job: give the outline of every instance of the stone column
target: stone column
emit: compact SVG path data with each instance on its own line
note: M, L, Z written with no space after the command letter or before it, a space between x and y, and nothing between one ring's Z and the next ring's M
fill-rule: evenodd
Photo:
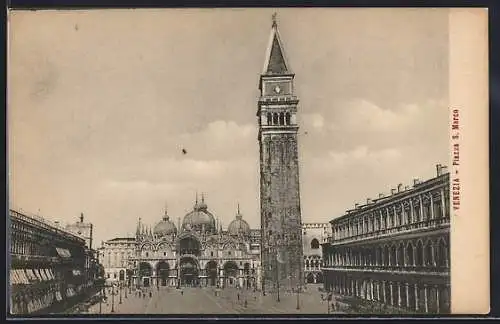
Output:
M434 213L434 204L433 197L432 193L429 193L430 197L430 214L431 212L430 218L433 219L435 218Z
M394 304L393 288L393 282L391 281L389 282L390 294L390 305L393 306Z
M428 309L428 288L426 284L424 284L424 299L425 311L427 314L429 310Z
M442 217L445 218L445 211L446 213L445 208L446 208L445 201L444 189L441 189L441 208L442 206L441 211Z
M393 207L393 219L394 227L396 227L400 225L402 224L399 224L399 218L397 214L396 206L395 205L391 206Z
M383 303L386 304L387 304L386 287L386 281L382 281L382 287Z
M411 309L409 301L410 301L409 296L409 284L407 283L405 283L406 293L406 305L405 303L406 308Z
M414 291L415 297L415 311L419 311L419 295L418 284L416 284L414 285L415 289Z
M436 312L439 313L440 313L440 287L436 285L435 284L436 298Z
M435 254L435 250L434 243L432 243L431 246L431 262L432 266L436 266Z
M422 221L423 219L423 201L421 193L419 196L419 221Z
M401 286L400 282L397 282L397 287L398 303L398 307L401 307L402 302L401 293Z
M371 279L370 281L370 300L374 300L374 293L373 289L374 289L373 281Z
M376 281L377 295L377 301L378 301L382 300L380 298L380 281Z
M408 214L409 220L408 224L409 223L410 224L414 222L414 212L413 203L413 199L410 198L409 201L410 207L409 216Z

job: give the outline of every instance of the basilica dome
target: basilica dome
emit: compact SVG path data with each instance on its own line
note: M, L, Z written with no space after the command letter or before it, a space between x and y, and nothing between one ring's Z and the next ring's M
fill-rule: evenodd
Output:
M250 233L250 227L246 221L242 219L242 216L239 209L239 204L238 206L238 210L236 216L236 218L229 224L228 229L229 234L232 235L236 236L241 234L242 235L249 235Z
M165 213L161 221L159 222L155 225L153 233L156 235L160 236L164 236L168 235L175 234L177 233L177 229L174 223L170 220L166 210L165 209Z
M192 211L185 215L183 220L182 227L185 230L190 230L206 232L216 232L216 226L215 217L208 211L208 207L204 201L204 197L202 195L202 200L199 204L197 200Z

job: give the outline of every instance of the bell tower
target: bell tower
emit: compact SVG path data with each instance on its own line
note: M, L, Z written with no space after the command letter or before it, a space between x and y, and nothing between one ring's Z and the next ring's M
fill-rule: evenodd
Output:
M297 112L298 99L294 92L294 74L287 59L274 13L265 60L259 83L260 96L257 113L259 129L258 139L260 148L260 197L262 245L261 250L262 276L262 288L267 291L278 292L280 287L286 287L295 288L303 282L303 261L298 157L297 138L298 128L296 116Z

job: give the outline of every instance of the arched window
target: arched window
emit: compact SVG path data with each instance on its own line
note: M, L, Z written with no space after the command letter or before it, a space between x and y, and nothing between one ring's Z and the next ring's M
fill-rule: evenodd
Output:
M285 121L284 113L282 111L279 115L279 123L280 125L284 125Z
M285 116L285 120L286 118L285 123L286 125L290 125L291 123L291 116L289 112L287 112Z
M277 113L274 113L273 116L273 125L278 125L279 122L278 118L279 118Z
M385 245L383 249L383 265L388 266L389 264L389 249L387 245Z
M417 246L415 258L415 262L416 266L423 266L423 256L424 250L422 241L418 241Z
M391 246L390 255L390 265L394 266L398 264L396 262L397 260L397 249L395 245L393 245Z
M413 247L412 243L410 242L407 247L406 249L407 261L407 266L413 266L414 262Z
M271 125L272 123L272 115L271 113L267 113L267 125Z
M397 256L398 266L403 266L404 264L404 251L405 249L403 243L400 243L399 248L398 246Z
M311 249L318 249L319 247L319 242L315 237L311 242Z
M431 215L431 207L430 202L428 202L424 204L423 219L424 220L430 219Z
M437 256L436 254L437 259L436 262L438 267L446 267L448 264L448 248L444 240L444 239L441 238L438 243L437 250Z
M427 266L433 266L433 249L431 241L428 241L425 248L425 259L426 257L425 264Z

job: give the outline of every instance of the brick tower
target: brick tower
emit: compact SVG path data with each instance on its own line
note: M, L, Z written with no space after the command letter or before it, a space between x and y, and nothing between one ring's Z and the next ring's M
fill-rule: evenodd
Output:
M285 55L276 20L274 15L265 61L259 84L260 96L258 103L258 111L260 158L260 198L262 243L261 252L262 274L262 289L267 292L279 293L279 289L285 290L298 287L303 281L303 257L302 246L298 156L297 139L298 127L296 118L298 99L295 95L293 86L294 76Z

